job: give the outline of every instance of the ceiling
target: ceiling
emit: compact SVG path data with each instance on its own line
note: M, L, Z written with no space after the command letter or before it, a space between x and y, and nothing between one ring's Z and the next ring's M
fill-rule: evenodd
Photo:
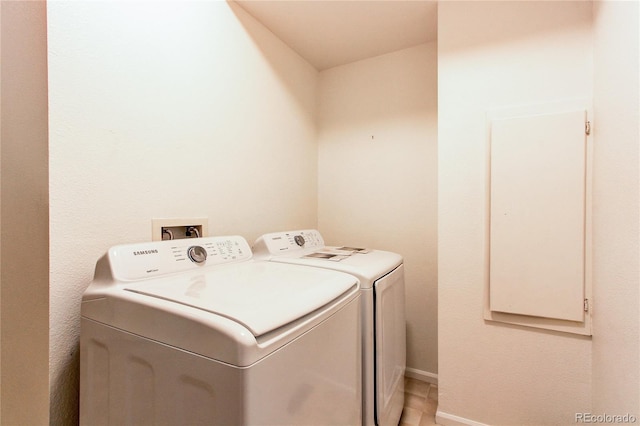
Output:
M437 36L437 3L433 0L241 0L234 0L242 7L318 70L323 70L348 63L436 40Z

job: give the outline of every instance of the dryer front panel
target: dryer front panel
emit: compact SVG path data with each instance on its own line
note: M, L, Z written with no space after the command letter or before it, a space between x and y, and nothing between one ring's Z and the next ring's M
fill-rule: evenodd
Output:
M375 291L375 363L376 425L397 425L402 412L404 401L404 376L406 364L406 335L405 312L404 277L403 264L376 281L374 285Z

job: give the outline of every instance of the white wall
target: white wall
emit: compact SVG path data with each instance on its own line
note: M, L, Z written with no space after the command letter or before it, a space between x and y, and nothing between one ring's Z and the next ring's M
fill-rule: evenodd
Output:
M411 48L329 69L320 73L318 120L319 177L318 226L328 243L362 246L398 252L404 256L406 269L407 331L407 366L426 379L433 380L437 372L437 267L436 261L437 93L436 43L428 43Z
M251 241L260 234L276 230L313 227L317 224L317 163L315 115L317 72L241 9L227 2L140 2L48 2L48 21L50 106L51 291L50 334L51 420L54 425L77 422L79 308L82 293L92 279L95 262L112 244L151 240L151 219L162 217L208 217L211 235L241 234Z
M640 208L639 198L640 184L639 162L640 130L640 69L639 65L640 9L638 2L596 1L594 5L594 106L596 119L594 126L595 145L594 180L594 195L596 202L594 212L594 288L593 385L593 413L632 414L640 419L640 308L639 304L640 290L640 232L639 228Z
M592 97L592 63L591 2L495 2L471 1L467 2L440 2L439 7L438 54L438 276L439 396L438 419L440 424L454 424L459 421L500 425L513 424L573 424L576 412L589 412L591 405L591 340L587 338L483 321L484 286L487 264L486 216L487 209L485 113L490 109L587 97Z
M49 424L48 361L48 205L47 106L47 71L46 4L42 1L25 2L4 2L0 3L2 48L1 57L1 104L0 177L2 198L0 248L2 255L0 287L2 295L0 310L0 371L1 404L0 425L36 425Z

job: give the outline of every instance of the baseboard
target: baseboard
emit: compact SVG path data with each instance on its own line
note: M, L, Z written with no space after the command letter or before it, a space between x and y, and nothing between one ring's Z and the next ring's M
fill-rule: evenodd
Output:
M449 426L489 426L469 419L442 412L439 408L436 412L435 420L438 425Z
M437 374L432 373L421 370L416 369L407 367L405 370L405 377L414 379L437 385L438 381L438 377Z

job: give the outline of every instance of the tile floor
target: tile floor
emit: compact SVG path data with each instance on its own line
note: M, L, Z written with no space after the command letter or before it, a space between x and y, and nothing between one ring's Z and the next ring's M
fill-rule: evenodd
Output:
M438 399L438 394L437 385L410 378L405 378L405 400L403 412L400 421L399 426L423 426L436 425L435 417Z

